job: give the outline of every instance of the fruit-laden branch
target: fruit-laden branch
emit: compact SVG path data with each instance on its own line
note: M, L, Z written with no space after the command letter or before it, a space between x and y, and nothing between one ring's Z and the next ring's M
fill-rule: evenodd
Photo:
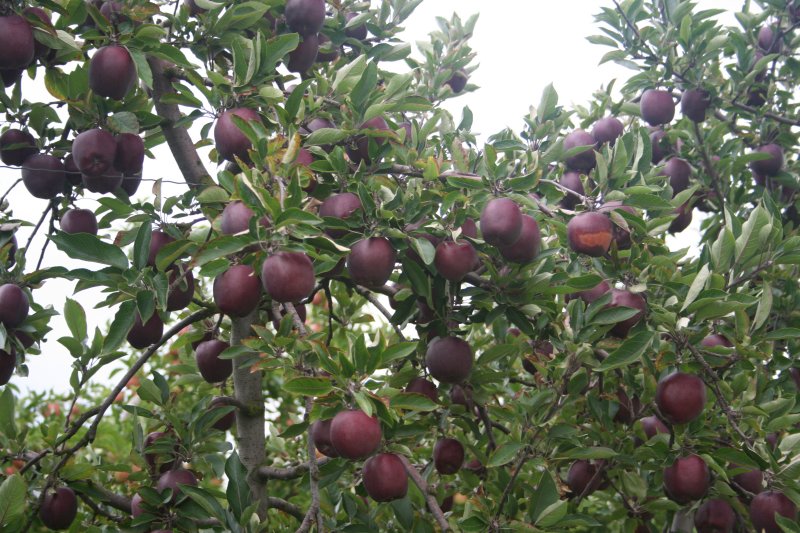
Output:
M290 315L292 319L294 325L301 337L307 337L307 331L304 324L297 311L293 304L288 302L282 304L284 308Z
M713 188L716 193L718 201L720 205L720 211L722 211L724 206L724 197L721 190L719 176L709 156L708 151L704 142L703 136L698 123L697 122L693 122L694 133L701 153L704 165L711 179Z
M307 431L307 451L309 456L308 467L310 481L311 499L311 503L296 533L306 533L310 531L312 523L316 522L318 533L323 533L324 527L320 506L319 482L319 470L316 458L316 447L313 436L312 426L310 424ZM313 407L313 399L310 397L306 397L305 405L306 410L304 418L308 424L311 411Z
M429 511L432 513L442 531L450 531L451 529L449 524L435 497L427 483L416 469L403 454L397 454L409 476L425 497Z
M400 327L392 322L392 314L370 291L370 290L356 284L351 284L355 291L364 298L378 310L383 315L394 330L401 342L406 342L406 339L401 330Z
M547 179L540 179L540 183L545 183L555 187L566 194L574 196L584 203L588 202L588 197L573 190L555 181Z
M258 469L258 475L264 480L274 479L283 480L288 480L300 478L310 469L310 461L289 467L281 468L270 467L268 466L263 466ZM324 465L328 460L326 457L317 461L317 465L320 466Z

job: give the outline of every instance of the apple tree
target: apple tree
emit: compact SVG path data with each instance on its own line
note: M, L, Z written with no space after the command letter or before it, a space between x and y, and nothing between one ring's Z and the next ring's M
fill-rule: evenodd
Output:
M609 48L603 59L631 68L630 79L606 84L586 106L569 109L558 103L557 75L517 132L507 129L478 142L468 107L456 118L441 104L477 88L468 81L477 64L469 43L478 17L438 19L439 29L415 50L399 36L419 0L264 0L179 2L44 0L0 6L0 71L4 84L0 160L18 173L29 198L21 205L2 197L0 279L0 525L3 531L535 531L799 531L800 367L800 319L796 91L800 4L794 0L757 0L733 16L683 0L612 0L599 11L593 44ZM21 393L17 384L37 378L25 363L46 356L57 342L73 356L68 395ZM72 296L50 306L47 285L71 282ZM181 176L164 176L144 158L173 158ZM53 100L39 101L23 88L43 86ZM55 339L55 322L66 324L69 334Z

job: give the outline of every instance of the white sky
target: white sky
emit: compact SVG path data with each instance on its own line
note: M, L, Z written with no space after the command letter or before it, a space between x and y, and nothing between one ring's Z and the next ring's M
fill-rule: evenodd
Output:
M426 40L429 32L436 29L435 17L458 12L463 21L473 13L481 13L472 44L480 66L470 79L481 89L450 101L446 106L458 120L464 105L468 105L474 113L474 131L484 137L509 126L519 130L530 105L537 105L544 87L553 82L562 104L586 104L593 92L615 78L624 79L633 72L611 64L598 66L599 60L608 48L591 45L584 37L600 33L594 25L592 16L604 5L612 5L610 0L571 0L565 1L517 0L426 0L407 22L406 39L411 42ZM62 317L54 317L51 321L52 330L43 346L41 355L28 358L29 378L12 377L12 383L23 390L42 391L53 389L61 393L69 392L70 356L55 339L69 334ZM163 146L155 151L158 160L146 159L144 177L180 181L180 175L168 150ZM47 201L35 199L21 185L8 197L16 215L35 221L47 205ZM60 312L66 297L71 295L73 284L63 281L48 281L44 287L34 292L35 302L44 305L51 305ZM103 328L112 315L108 309L90 312L99 293L87 291L76 296L89 313L89 332L96 326ZM23 94L30 100L50 98L41 84L25 77ZM51 245L45 258L45 265L90 265L72 261ZM698 218L696 210L693 226L672 243L673 248L689 246L696 237ZM40 234L34 241L27 262L34 268L43 240ZM18 170L0 169L0 182L9 185L20 176ZM734 7L724 0L699 0L702 7ZM96 209L96 200L90 198L77 201L79 207ZM23 246L29 234L24 227L18 233L18 241ZM164 193L181 192L183 188L164 186ZM147 194L150 185L143 182L138 195ZM109 374L102 372L95 376L94 381L106 380Z

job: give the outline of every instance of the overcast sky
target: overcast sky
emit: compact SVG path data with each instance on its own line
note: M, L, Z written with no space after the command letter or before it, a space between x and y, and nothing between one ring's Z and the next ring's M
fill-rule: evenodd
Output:
M522 117L531 105L536 105L545 86L553 82L563 104L586 104L593 92L614 78L624 79L632 72L611 64L598 66L599 59L609 49L589 44L584 37L599 33L593 22L593 16L602 5L612 5L610 0L571 0L567 1L519 0L426 0L407 22L406 39L412 42L426 40L429 32L436 29L435 17L458 12L464 20L471 14L481 12L472 45L480 65L470 81L482 88L474 93L466 94L447 103L447 107L458 120L465 104L474 112L474 131L485 137L508 126L518 130L522 127ZM12 377L12 382L21 388L39 391L52 389L68 393L71 357L55 339L69 334L61 316L51 319L52 331L42 349L42 355L28 358L29 378ZM157 160L145 160L144 177L180 181L180 176L168 150L163 147L156 151ZM73 284L62 281L48 281L44 287L35 291L34 300L43 305L51 304L60 313L66 297L71 294ZM48 202L32 198L21 186L10 195L11 205L18 216L35 221ZM25 77L23 94L30 99L49 98L43 87ZM112 313L107 308L89 314L90 332L97 326L104 328ZM70 265L69 259L50 245L44 265ZM672 243L674 247L688 246L696 236L697 216L693 226ZM0 182L10 184L19 177L19 170L0 169ZM90 311L98 292L83 292L76 297ZM35 265L43 241L40 235L32 245L28 263ZM702 7L718 7L732 4L723 0L699 0ZM79 207L94 209L98 206L93 197L77 201ZM22 246L29 235L24 228L17 234ZM148 183L140 186L139 195L146 195L149 190ZM94 380L107 379L107 374L99 373ZM182 188L176 187L171 191L182 192Z

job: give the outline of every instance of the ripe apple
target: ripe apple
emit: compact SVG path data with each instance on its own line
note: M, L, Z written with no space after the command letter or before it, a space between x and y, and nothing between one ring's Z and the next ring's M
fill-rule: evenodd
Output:
M37 154L38 150L35 139L29 132L17 129L7 129L0 137L0 159L5 165L14 166L21 166L27 157Z
M432 402L438 403L438 390L432 382L422 377L415 377L409 381L404 392L421 394L431 399Z
M266 259L262 266L261 278L264 289L273 300L281 303L302 301L311 295L316 284L313 264L306 253L282 251L275 253Z
M382 438L381 426L377 418L369 416L361 410L345 410L338 413L332 420L330 430L330 440L337 453L342 457L353 460L362 459L372 454L379 448Z
M0 70L0 80L2 78L3 86L7 88L12 86L16 84L21 78L24 69L12 69L8 70Z
M369 151L369 143L370 137L365 135L358 135L354 141L354 145L347 149L347 153L354 164L358 165L363 161L368 165L372 163ZM383 117L379 116L371 119L365 122L359 126L359 130L368 130L372 132L389 132L391 130ZM385 136L371 136L372 140L377 146L381 146L385 144L387 140Z
M522 230L522 214L518 205L512 200L508 198L494 198L485 205L480 217L480 228L485 242L494 246L507 246L513 244L519 237Z
M147 322L143 323L141 317L137 311L134 324L126 337L129 343L135 348L142 349L146 348L160 340L163 334L163 328L164 324L159 315L155 313L149 318Z
M232 375L233 369L232 360L228 359L220 359L219 356L222 352L230 347L229 343L216 339L202 342L198 345L195 353L198 369L203 378L210 384L214 384L222 382Z
M21 171L23 183L30 194L37 198L44 199L52 199L64 192L66 181L66 175L63 163L60 158L47 154L35 154L26 158L22 166L22 171Z
M426 365L431 376L441 382L456 384L461 383L469 377L473 363L473 354L471 346L465 341L457 337L448 336L446 337L438 337L429 343L426 353Z
M463 465L465 457L464 447L458 440L450 438L438 439L433 450L433 457L435 468L440 474L447 475L451 475L457 473Z
M595 477L597 470L597 466L586 460L576 460L570 467L567 476L566 482L571 491L574 496L578 496L582 494L588 495L592 493L600 487L602 480L602 476Z
M172 494L171 501L174 504L177 500L179 495L182 491L179 485L197 486L198 482L196 477L191 471L181 468L170 470L162 474L159 478L155 487L158 492L162 492L170 488Z
M235 422L236 415L236 411L234 410L223 416L212 425L213 428L224 432L230 430ZM214 397L209 404L209 411L213 411L221 407L226 407L231 405L229 401L224 397Z
M613 224L613 239L616 244L618 250L625 250L630 249L632 243L630 231L618 225L611 219ZM615 211L625 211L632 215L636 216L637 214L636 210L632 207L623 205L621 201L610 201L603 204L598 210L599 212L607 214L611 218L611 213Z
M80 233L87 233L97 235L98 231L98 225L96 217L93 211L86 209L76 209L69 209L61 216L60 224L62 231L69 234Z
M586 149L577 154L567 157L564 162L568 169L580 171L585 173L593 169L596 165L596 155L594 151L594 147L596 142L594 137L583 130L578 129L573 131L566 135L563 142L563 148L565 152L582 146Z
M317 63L331 63L336 61L339 57L339 48L332 44L330 38L323 33L320 33L316 36L318 37L319 49L317 53L316 60Z
M365 23L360 25L351 27L345 27L345 36L361 41L365 40L367 37L367 28ZM345 15L345 19L348 24L353 19L359 14L351 12Z
M166 233L158 230L156 230L151 233L151 239L149 249L147 264L155 269L156 265L156 259L160 250L165 246L175 241L173 237Z
M298 33L302 36L316 35L321 30L324 23L326 12L325 0L287 0L285 10L285 16L287 24L292 31Z
M143 514L144 514L144 510L142 508L143 497L139 493L135 493L131 499L131 514L132 518L137 518Z
M68 487L60 487L54 491L46 493L39 509L39 518L46 527L53 530L59 530L68 529L76 517L77 513L78 505L77 497L72 489Z
M35 48L35 41L31 25L22 17L15 14L0 17L0 70L24 69L34 60Z
M142 138L138 135L130 133L122 133L116 136L116 150L114 162L114 168L125 176L132 176L140 174L142 172L145 153L145 147Z
M370 288L377 288L383 286L389 279L394 268L397 254L390 241L384 237L372 237L359 241L351 247L351 251L347 258L347 266L348 272L354 283Z
M733 476L733 481L742 488L753 494L758 494L764 491L763 484L764 477L762 471L758 469L753 468L745 472ZM731 463L731 469L745 468Z
M656 434L661 433L669 434L670 432L669 428L659 419L655 416L648 416L650 417L645 417L640 420L644 432L647 438L649 439L653 438Z
M693 209L688 201L678 208L676 208L674 212L676 216L671 223L668 229L668 232L673 234L682 232L684 230L691 224Z
M408 477L403 463L396 454L382 453L370 458L364 463L363 474L363 485L368 495L377 502L386 502L406 497L408 488Z
M668 155L673 152L673 148L669 143L664 130L659 128L652 131L649 136L651 144L651 161L653 165L656 165Z
M607 293L612 289L606 280L602 280L599 284L590 289L569 294L566 297L567 302L577 298L583 300L587 305L592 303Z
M235 317L243 317L252 312L259 304L262 292L261 283L253 268L247 265L233 265L225 272L215 278L213 285L213 300L221 312L227 315Z
M74 186L81 186L83 183L82 179L82 175L75 162L74 158L70 152L64 159L64 164L66 176L68 183Z
M237 157L243 161L249 161L248 150L252 149L252 144L246 135L237 126L231 117L235 115L243 120L250 122L260 122L260 117L258 113L255 109L247 108L235 108L224 111L215 122L214 133L215 146L220 158L229 161L234 162Z
M325 420L318 420L313 423L312 424L309 430L317 450L324 455L331 458L339 457L339 455L332 443L331 438L331 429L332 419Z
M467 399L467 395L465 389L460 385L456 385L451 386L448 396L452 404L461 405L469 409L469 403Z
M694 122L699 123L705 120L707 110L710 104L709 93L702 89L690 89L682 92L681 103L681 113Z
M73 140L72 153L76 165L83 175L91 177L99 177L110 173L114 166L114 162L116 157L117 143L113 135L108 131L97 128L82 132Z
M4 385L9 382L15 370L16 364L16 355L12 352L8 352L4 350L0 350L0 385Z
M220 230L222 234L229 235L233 235L248 231L250 222L255 215L251 209L240 200L234 200L225 206L220 217ZM264 216L260 221L262 226L269 227L269 222Z
M55 29L51 20L50 15L43 9L38 7L30 6L23 9L23 15L29 19L37 19L50 33L55 33ZM49 47L43 43L36 40L34 35L34 59L45 59L52 60L56 54L56 50Z
M726 337L720 334L712 334L705 337L700 343L701 346L706 347L717 347L715 346L729 347L727 348L733 347L733 343Z
M672 121L675 114L675 104L669 91L653 89L648 89L642 95L640 102L640 110L642 118L652 126L664 125Z
M794 521L797 519L797 508L793 501L780 492L776 491L766 491L755 496L751 502L749 512L751 521L755 529L760 532L769 533L780 533L784 530L777 524L776 515L780 515Z
M573 217L567 224L567 231L569 244L573 251L595 257L601 257L609 250L613 235L613 224L607 215L597 212L583 212Z
M304 73L310 69L317 59L319 48L319 38L313 34L302 37L296 48L288 54L288 60L286 64L287 68L290 72L300 73Z
M700 499L707 493L710 483L710 473L707 465L701 457L693 454L676 459L672 465L664 470L664 488L669 498L681 504L685 504Z
M101 176L94 176L82 175L82 184L89 191L102 194L112 193L122 186L124 182L124 178L123 174L115 170L109 170L107 173Z
M468 80L468 76L465 71L459 70L454 72L450 78L446 82L445 80L445 85L449 86L453 93L458 94L462 92L466 86Z
M478 255L473 245L465 240L460 242L448 241L443 241L436 246L434 261L434 265L438 273L447 280L455 282L460 282L469 272L473 271L475 265L478 260Z
M186 308L191 302L194 292L195 285L192 271L185 265L173 265L168 268L168 281L170 289L168 293L166 311L177 311Z
M560 185L581 195L585 195L585 190L580 177L581 176L580 172L573 170L567 170L562 176L559 181ZM576 196L568 193L566 193L560 202L561 207L565 209L572 210L580 203L580 199Z
M163 442L158 446L167 446L172 445L170 451L166 453L148 452L145 451L144 458L152 471L155 471L158 465L158 472L165 472L172 469L177 462L177 453L179 449L179 445L175 440L175 435L172 429L167 430L151 432L146 435L144 440L143 447L146 450L160 441Z
M620 322L616 323L610 331L612 335L621 338L625 338L631 329L643 319L647 311L647 302L641 294L633 293L627 290L611 289L612 297L608 306L609 308L620 307L627 307L640 310L633 316Z
M782 32L776 25L765 25L760 28L757 39L758 46L764 54L776 54L781 52L782 48Z
M659 380L656 392L656 403L661 414L672 424L684 424L690 422L700 416L704 408L706 400L706 386L698 376L677 371L664 377Z
M347 192L335 194L325 199L319 207L318 211L319 217L328 217L340 219L348 219L358 211L362 210L362 204L359 197L355 194ZM325 232L331 237L337 239L342 237L347 234L347 230L341 229L329 228Z
M0 286L0 322L8 329L15 328L21 325L27 317L29 312L29 300L27 294L17 285L11 283L7 283Z
M669 177L669 182L673 192L673 197L689 187L691 174L691 166L684 160L676 157L672 157L667 161L662 170L662 174Z
M117 100L121 100L136 86L137 74L136 66L128 49L123 46L112 44L101 48L93 55L90 61L88 72L90 88L95 94Z
M122 23L131 21L130 19L124 12L124 6L120 3L113 0L105 0L100 7L100 13L111 25L116 26Z
M776 144L767 144L758 148L756 152L764 153L770 156L769 158L750 162L750 167L753 172L761 176L772 177L776 176L781 170L784 164L784 152L782 147Z
M608 142L611 146L614 146L616 140L623 135L624 127L621 121L615 117L604 117L594 123L591 134L595 141L597 147Z
M694 518L694 523L698 533L732 533L737 523L737 517L735 512L728 502L722 499L715 498L708 500L701 505L696 512Z
M541 236L538 224L534 218L528 215L522 215L522 229L518 238L515 242L507 246L499 246L498 249L503 257L508 261L520 264L527 264L531 262L538 256L541 245Z
M642 407L639 398L635 395L632 400L627 394L624 389L620 388L617 392L617 396L619 407L613 419L615 423L631 424Z

